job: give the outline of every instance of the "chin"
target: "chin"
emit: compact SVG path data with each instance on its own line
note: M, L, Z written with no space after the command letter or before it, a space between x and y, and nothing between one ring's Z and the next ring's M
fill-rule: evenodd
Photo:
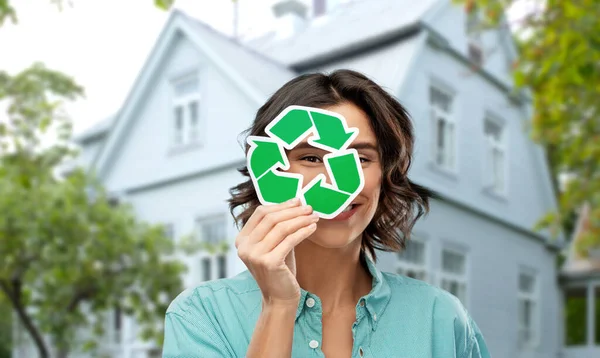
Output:
M328 223L326 219L320 219L317 230L307 239L318 245L323 247L332 248L345 247L355 239L361 237L362 230L357 230L345 225L341 225L338 223L332 222Z

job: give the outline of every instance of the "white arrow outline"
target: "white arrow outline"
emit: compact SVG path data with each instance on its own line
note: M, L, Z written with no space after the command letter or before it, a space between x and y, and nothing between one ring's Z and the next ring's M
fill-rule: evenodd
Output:
M273 173L279 176L289 177L298 179L299 186L296 192L296 197L300 196L301 202L305 205L307 205L304 195L311 188L320 180L322 180L322 187L330 189L346 194L351 195L349 197L340 208L331 214L326 214L314 210L321 218L328 219L334 218L342 212L358 195L364 189L364 175L357 149L346 149L358 135L359 131L356 127L348 127L345 117L338 113L318 108L304 106L292 105L287 107L274 119L269 123L265 129L268 137L262 136L249 136L246 141L250 146L247 156L247 164L250 176L254 185L260 202L264 205L270 205L279 204L266 201L260 191L258 184L258 180L268 172L263 173L260 177L256 178L250 166L250 160L254 151L257 146L253 141L271 142L277 144L284 162L283 165L279 162L270 169ZM305 186L301 185L304 181L304 176L299 174L276 171L278 169L289 170L290 164L286 154L283 148L291 150L303 140L310 133L314 134L306 141L312 146L330 152L323 157L323 161L332 184L327 183L325 175L321 172ZM345 132L353 133L339 150L316 142L314 141L320 139L312 117L311 112L317 112L338 118L341 122ZM344 155L352 153L357 165L360 182L359 186L353 194L343 191L338 188L329 163L330 158ZM312 126L289 145L270 131L280 120L292 110L303 110L308 112Z
M269 137L259 136L249 136L246 141L250 146L247 156L247 167L255 188L258 197L260 202L265 205L274 205L279 203L266 201L261 192L258 185L258 180L270 171L278 176L289 177L299 179L296 194L302 189L302 184L304 180L303 175L299 174L283 172L276 172L277 169L288 170L290 167L289 161L279 139L274 139ZM258 146L254 141L267 142L275 143L280 151L281 156L284 162L283 166L280 161L258 177L255 176L251 168L250 161L253 153Z

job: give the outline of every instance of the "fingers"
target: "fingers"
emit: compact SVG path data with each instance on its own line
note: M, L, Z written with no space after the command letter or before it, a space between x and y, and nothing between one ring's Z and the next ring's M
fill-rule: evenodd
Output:
M262 220L257 225L249 236L249 243L256 243L261 241L278 225L280 225L278 229L281 232L284 228L281 223L298 217L311 215L313 209L309 206L296 206L289 208L271 212L263 216Z
M315 223L319 220L319 216L315 212L314 214L298 216L278 223L268 232L264 238L256 243L256 250L260 253L266 253L271 251L284 240L287 236L292 235L301 229L308 226L313 223ZM283 216L284 212L280 214ZM289 209L290 212L293 209Z
M292 234L287 236L284 240L279 243L270 253L266 254L267 256L271 256L271 255L275 258L285 258L293 248L297 246L301 242L308 237L315 231L317 227L317 223L313 223L309 225L304 227L303 227Z
M272 205L261 205L256 208L254 212L249 219L240 232L241 236L245 236L249 235L265 216L272 212L279 211L289 208L298 206L300 204L300 200L298 198L294 198L290 200L280 204Z

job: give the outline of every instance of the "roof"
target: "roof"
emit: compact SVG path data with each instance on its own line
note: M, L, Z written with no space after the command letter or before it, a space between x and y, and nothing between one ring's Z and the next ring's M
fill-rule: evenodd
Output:
M292 37L284 39L277 39L272 33L258 39L250 41L247 44L256 50L285 65L294 66L352 47L357 47L361 45L392 34L417 24L433 5L440 2L440 0L380 0L376 1L362 0L340 5L332 12L315 19L303 30Z
M227 60L229 65L235 68L239 73L243 77L257 89L261 92L265 100L286 82L297 76L295 72L288 67L281 64L248 47L221 33L206 24L183 13L180 14L194 27L196 34L212 48L222 58Z
M239 42L223 34L204 23L185 14L177 9L173 11L189 24L197 36L221 57L258 91L260 96L266 99L286 82L298 75L291 67L297 64L329 55L351 48L357 49L375 40L388 36L417 23L422 16L439 0L380 0L376 1L360 0L339 6L330 13L313 20L303 31L287 39L278 39L271 34L245 43ZM82 143L103 134L114 124L116 114L99 122L75 136L74 141ZM360 21L365 19L377 19L377 21Z
M571 277L579 277L592 276L600 274L600 259L591 259L587 257L581 257L577 252L576 248L583 236L582 234L589 230L591 223L591 208L589 203L587 203L582 206L575 231L573 237L569 246L567 258L564 265L561 270L562 276Z
M83 143L88 141L105 133L112 125L116 116L115 114L111 116L103 119L97 122L90 127L77 134L74 135L74 141L79 143Z

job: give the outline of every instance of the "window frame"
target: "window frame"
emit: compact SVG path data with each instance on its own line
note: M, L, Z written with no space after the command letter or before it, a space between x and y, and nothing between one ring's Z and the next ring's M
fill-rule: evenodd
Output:
M483 35L483 29L474 29L482 23L483 19L483 15L480 9L476 8L473 9L471 14L465 12L465 21L464 26L467 46L466 51L468 60L480 67L484 65L486 59L485 57ZM475 59L472 55L477 52L481 58L479 60Z
M208 260L210 267L210 280L220 279L219 262L219 257L224 257L225 261L225 277L229 276L229 251L222 253L212 254L201 249L196 256L197 258L198 266L197 271L200 282L207 281L203 278L205 274L204 269L204 264L205 260ZM221 221L223 226L222 228L224 237L221 239L225 242L228 242L228 220L226 215L221 213L216 214L198 216L194 222L194 236L201 242L205 240L201 235L203 223L209 223L217 221Z
M443 242L439 252L439 268L437 276L437 286L450 293L450 292L444 289L442 283L444 279L459 281L459 284L464 284L464 298L462 299L458 297L464 307L468 309L470 302L470 271L471 273L470 265L471 265L469 256L470 250L462 245L447 242ZM446 251L464 256L464 271L463 275L456 274L445 271L443 265L443 259L445 250Z
M433 282L433 274L431 268L431 262L430 251L431 253L430 243L427 237L424 235L412 232L411 238L407 243L409 246L413 240L414 241L423 244L423 264L417 264L400 259L399 254L400 256L401 252L395 252L394 269L394 273L408 277L405 273L407 270L422 271L424 272L425 278L423 281L429 283ZM403 273L399 273L398 270L403 270Z
M519 267L517 278L517 315L518 349L522 351L533 350L537 349L540 345L541 341L541 311L540 306L541 302L540 295L539 275L537 271L533 269L525 267ZM520 309L521 301L525 299L533 300L534 306L532 317L532 338L527 342L522 342L522 337L521 333L523 328L521 325ZM521 291L520 280L522 274L529 275L533 278L533 288L532 292L528 293Z
M429 114L429 121L431 128L430 134L432 143L430 149L431 152L429 158L432 167L437 170L449 174L454 177L458 175L458 170L460 162L459 155L459 138L457 117L458 107L458 95L457 91L436 77L431 77L427 89L427 102ZM438 163L439 150L438 139L438 120L441 116L444 121L452 126L452 144L446 144L452 151L451 155L452 159L451 161L452 165L450 166ZM434 89L449 97L450 99L450 111L445 111L432 103L432 98L431 94Z
M486 111L483 117L482 128L483 141L485 149L483 151L483 159L484 163L483 168L483 188L490 193L504 198L508 195L509 179L509 156L508 135L507 123L497 115L489 111ZM495 184L495 175L493 172L493 157L491 151L495 149L502 151L503 157L502 169L503 179L502 177L503 185L502 190L498 190ZM485 133L485 126L487 122L492 123L500 128L500 135L501 139L497 142L495 142Z
M201 73L197 68L171 77L169 82L170 88L170 92L169 133L169 148L173 150L192 147L203 146L205 138L203 135L203 109L202 105L203 101L203 85ZM176 93L176 86L189 81L197 81L197 88L194 92L181 95ZM177 135L176 122L176 110L181 107L182 117L181 141L176 143L175 139ZM192 130L190 110L190 105L195 102L196 104L196 122L195 126L196 134L196 139L192 140Z

